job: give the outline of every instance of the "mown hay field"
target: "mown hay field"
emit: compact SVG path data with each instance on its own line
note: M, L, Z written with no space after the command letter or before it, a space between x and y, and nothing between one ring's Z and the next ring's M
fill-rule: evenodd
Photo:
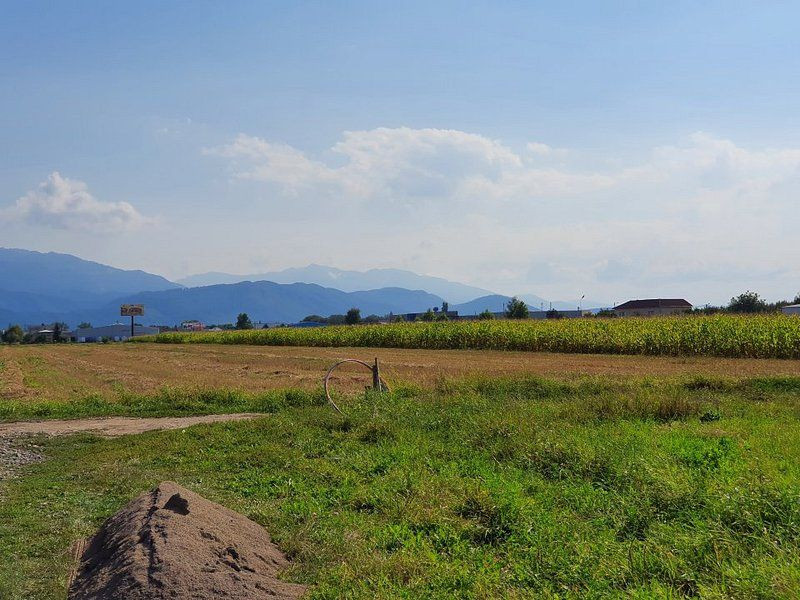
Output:
M717 315L711 316L684 317L523 321L508 320L494 321L411 323L364 326L336 326L312 328L288 328L200 333L167 333L139 338L135 341L152 341L163 343L247 344L285 346L376 347L394 348L507 350L576 353L795 359L800 358L800 318L778 315Z
M290 388L318 394L326 369L342 358L379 359L383 375L392 388L408 382L429 390L444 380L491 376L524 377L533 375L569 381L602 376L620 381L656 378L681 379L699 376L734 377L800 376L800 360L591 354L474 350L436 350L393 348L359 348L198 344L111 343L107 344L58 344L0 345L0 421L108 415L164 416L260 410L251 400ZM371 376L363 367L345 365L334 373L332 381L335 391L345 393L363 391ZM177 399L187 393L203 399L201 405ZM229 393L241 394L235 400Z

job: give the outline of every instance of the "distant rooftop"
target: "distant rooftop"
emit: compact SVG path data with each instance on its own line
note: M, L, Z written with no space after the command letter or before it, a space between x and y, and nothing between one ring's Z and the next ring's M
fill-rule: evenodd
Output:
M649 299L631 300L613 308L616 310L643 309L670 308L691 309L693 305L684 299L657 299Z

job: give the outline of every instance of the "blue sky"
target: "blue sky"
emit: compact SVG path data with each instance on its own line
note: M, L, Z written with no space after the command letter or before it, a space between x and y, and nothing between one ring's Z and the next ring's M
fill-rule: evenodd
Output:
M125 268L142 268L174 278L211 269L242 273L319 263L345 268L400 267L504 291L570 299L581 295L614 302L630 296L680 295L698 303L723 301L748 287L773 298L800 292L800 209L800 44L796 32L800 6L791 2L563 3L501 2L296 2L172 2L104 3L3 2L0 23L0 245L67 252Z

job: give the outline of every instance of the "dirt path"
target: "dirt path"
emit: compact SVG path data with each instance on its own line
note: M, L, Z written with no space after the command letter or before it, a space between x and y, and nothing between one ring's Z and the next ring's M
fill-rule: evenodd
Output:
M52 420L29 422L0 423L0 439L17 437L25 435L43 434L50 435L67 435L80 432L89 432L110 437L142 433L155 430L177 429L204 423L210 423L245 420L265 416L257 413L226 414L182 417L144 418L124 417L93 418L69 420Z

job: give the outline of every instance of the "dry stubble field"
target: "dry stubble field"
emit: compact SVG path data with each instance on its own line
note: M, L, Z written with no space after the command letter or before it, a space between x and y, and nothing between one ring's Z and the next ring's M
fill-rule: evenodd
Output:
M287 388L313 390L319 388L326 369L338 359L350 357L368 360L378 357L388 381L408 382L427 387L444 378L471 376L540 375L550 378L567 379L598 375L609 377L632 378L694 375L746 377L776 375L800 375L800 361L781 360L567 354L494 351L279 347L220 345L105 344L0 346L0 399L21 401L61 401L92 394L113 395L120 392L148 394L166 387L221 389L234 389L249 392ZM367 378L359 367L344 367L337 376L336 386L346 391L360 390Z

